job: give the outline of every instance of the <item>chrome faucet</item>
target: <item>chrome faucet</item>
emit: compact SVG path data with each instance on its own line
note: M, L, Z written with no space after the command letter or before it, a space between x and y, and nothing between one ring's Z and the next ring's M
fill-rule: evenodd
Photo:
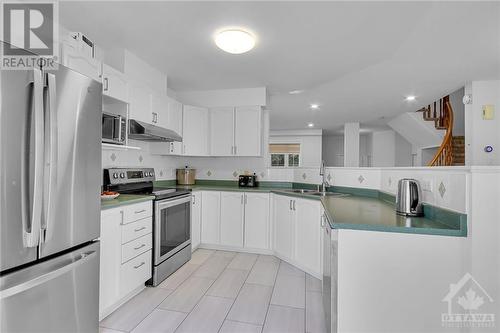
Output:
M320 168L320 176L322 176L322 182L320 186L320 192L324 192L323 193L327 191L327 187L331 186L330 185L328 181L326 180L325 175L325 162L326 161L322 160Z

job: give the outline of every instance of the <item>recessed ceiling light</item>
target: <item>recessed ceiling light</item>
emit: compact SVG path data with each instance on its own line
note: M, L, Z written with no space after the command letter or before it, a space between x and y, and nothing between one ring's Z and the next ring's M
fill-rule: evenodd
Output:
M293 90L288 92L290 93L288 94L300 94L304 92L304 90Z
M417 98L415 96L411 95L406 97L406 101L413 101Z
M307 126L310 127L314 127L314 124L312 123L308 123Z
M319 109L319 105L317 104L311 104L310 107L312 109Z
M223 50L229 53L234 54L241 54L249 51L254 48L256 41L255 37L250 33L241 29L229 29L218 32L215 37L215 42L218 47Z

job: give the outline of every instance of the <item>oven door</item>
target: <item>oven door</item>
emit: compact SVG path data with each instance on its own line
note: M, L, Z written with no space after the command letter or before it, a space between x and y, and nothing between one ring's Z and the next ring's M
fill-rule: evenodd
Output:
M191 243L191 194L177 198L155 201L154 242L154 260L156 266Z

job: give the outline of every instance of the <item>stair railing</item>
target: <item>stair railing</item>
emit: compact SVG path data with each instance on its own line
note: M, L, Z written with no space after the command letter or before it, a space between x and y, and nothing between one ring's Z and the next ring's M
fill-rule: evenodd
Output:
M428 166L448 166L453 165L453 138L452 134L454 117L453 112L451 105L449 101L449 96L445 96L440 100L439 105L439 116L437 116L436 111L436 101L434 104L434 117L438 119L436 119L436 125L438 124L446 129L446 133L440 146L433 158L428 164ZM430 105L429 107L429 113L430 111Z

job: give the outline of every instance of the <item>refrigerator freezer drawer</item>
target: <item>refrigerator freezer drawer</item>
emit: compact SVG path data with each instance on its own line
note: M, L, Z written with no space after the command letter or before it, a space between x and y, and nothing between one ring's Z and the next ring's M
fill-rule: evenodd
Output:
M123 223L125 224L137 221L137 220L152 216L152 201L143 202L131 205L124 206L123 211L124 216L123 217Z
M144 285L145 282L151 278L152 274L152 251L150 250L121 265L120 274L120 297L124 297L139 286Z
M99 243L96 242L82 248L27 268L0 277L0 332L98 332L99 280Z
M151 233L134 240L133 240L126 244L122 245L122 264L133 258L146 251L151 250L152 246L152 235Z
M152 232L152 217L147 217L149 218L142 219L138 221L128 224L122 226L122 244L124 244Z

